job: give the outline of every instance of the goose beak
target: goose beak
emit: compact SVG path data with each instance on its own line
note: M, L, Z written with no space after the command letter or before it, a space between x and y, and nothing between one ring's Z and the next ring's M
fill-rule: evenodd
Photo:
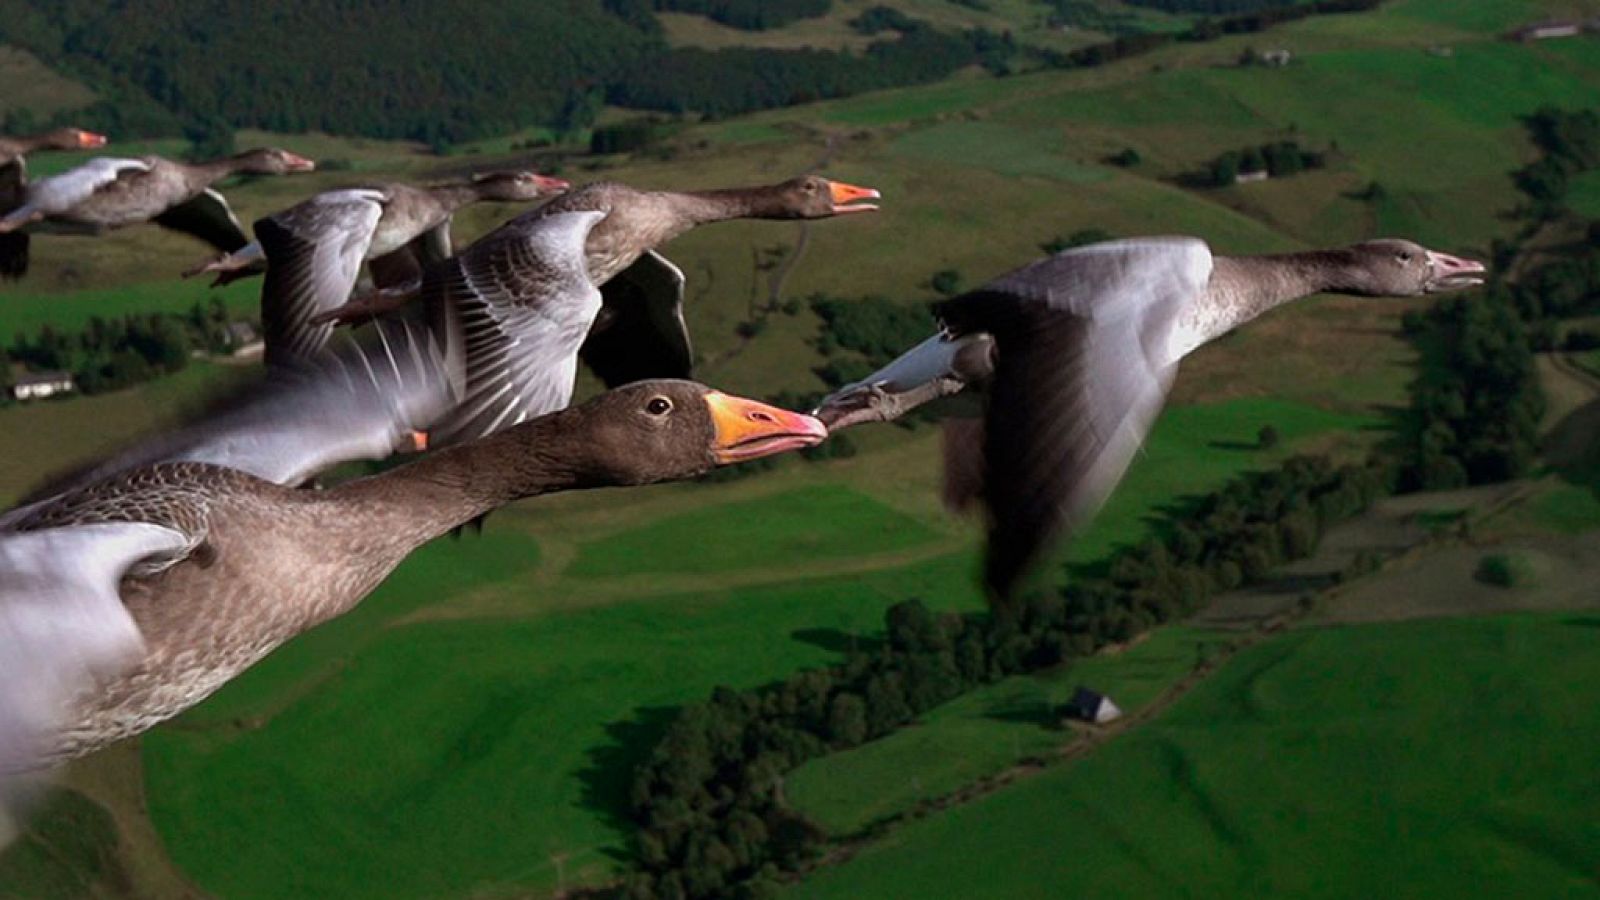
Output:
M1450 291L1481 285L1484 281L1483 274L1487 272L1486 266L1480 262L1428 250L1427 255L1431 273L1426 286L1427 293Z
M99 148L105 146L108 142L108 138L104 135L86 131L79 130L77 133L78 144L80 148L89 149Z
M314 171L316 167L315 162L309 158L303 157L293 153L285 152L284 155L289 171L294 172L307 172Z
M816 418L712 390L705 395L715 430L713 453L719 465L745 461L818 444L829 435L826 427Z
M541 191L553 193L568 191L572 185L567 181L556 177L535 174L532 181Z
M870 203L859 203L855 201L882 199L880 192L874 189L859 187L839 182L829 181L832 214L839 214L878 210L878 205Z

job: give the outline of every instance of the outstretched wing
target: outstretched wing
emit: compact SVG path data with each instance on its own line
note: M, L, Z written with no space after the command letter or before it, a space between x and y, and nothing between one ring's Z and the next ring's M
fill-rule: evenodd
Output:
M0 529L51 498L126 471L157 463L184 461L211 463L238 470L275 483L296 485L337 464L354 460L386 458L415 431L425 430L455 405L461 394L459 364L418 324L386 320L340 341L314 358L268 371L265 382L253 387L225 407L183 427L165 431L93 466L89 466L34 493L39 502L0 516Z
M149 171L150 167L146 162L136 159L102 157L91 160L77 167L33 183L27 191L27 205L46 214L53 214L68 210L89 198L96 192L126 175Z
M1177 368L1169 357L1170 335L1184 306L1204 291L1212 263L1205 244L1186 238L1112 242L1070 251L998 279L983 289L942 304L939 311L948 328L958 333L988 332L998 349L986 409L982 452L982 494L991 518L985 579L997 596L1007 596L1052 540L1091 519L1120 480L1161 409ZM956 459L950 468L970 474L972 466Z
M312 324L311 320L319 314L342 306L349 298L374 231L383 211L384 195L378 191L359 189L326 192L280 213L258 220L253 229L268 262L262 293L262 320L267 364L276 365L313 357L327 342L335 329L332 323Z
M431 313L448 333L460 335L466 378L465 400L430 433L444 443L471 440L568 405L576 376L577 353L601 305L600 294L588 277L585 249L587 234L604 212L573 212L529 220L514 228L502 228L442 265L428 269L422 293Z
M447 220L398 249L369 261L369 267L374 287L380 289L399 287L420 282L423 272L430 266L441 263L453 255L452 241L450 232L451 222Z
M29 258L30 236L24 230L0 234L0 279L19 279L26 274ZM0 165L0 216L26 202L26 169L24 157L17 156Z
M684 272L652 249L600 288L603 306L580 352L583 360L609 388L649 378L687 378L693 365L693 350L683 314Z
M187 552L192 542L179 530L151 523L91 523L39 531L0 533L0 780L39 767L47 752L49 737L61 730L76 698L139 659L143 649L141 634L118 594L122 576L135 564L154 559L172 562ZM0 781L0 805L4 805L6 783Z
M226 253L238 251L250 243L241 225L222 194L212 188L208 188L187 202L170 208L152 220L162 227L191 235Z

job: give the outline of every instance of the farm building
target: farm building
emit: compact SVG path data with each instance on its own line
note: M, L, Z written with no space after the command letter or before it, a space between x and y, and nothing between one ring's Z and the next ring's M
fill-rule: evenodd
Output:
M253 325L248 322L236 320L228 323L226 327L228 342L232 355L238 357L259 356L263 352L264 346Z
M1575 36L1579 34L1582 28L1579 23L1571 21L1547 21L1528 25L1514 32L1513 37L1518 40L1526 42Z
M28 373L18 376L11 388L12 396L19 401L44 398L75 390L75 383L70 373L50 371L49 372Z
M1287 49L1273 49L1263 52L1260 56L1261 61L1265 66L1280 68L1286 67L1292 62L1292 53Z
M1262 170L1246 171L1239 171L1235 177L1235 183L1240 184L1264 181L1269 178L1269 172L1263 168Z
M1063 715L1068 718L1098 724L1109 722L1122 717L1122 712L1110 698L1086 687L1080 686L1076 690L1072 698L1062 709Z

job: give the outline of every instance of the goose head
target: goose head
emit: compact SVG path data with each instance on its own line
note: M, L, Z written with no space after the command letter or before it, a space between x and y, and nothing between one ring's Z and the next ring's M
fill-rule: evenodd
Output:
M238 155L238 171L246 174L273 175L314 171L315 161L279 148L257 148Z
M1431 250L1411 241L1402 239L1382 239L1360 243L1348 249L1354 263L1363 272L1366 291L1374 295L1406 297L1458 290L1483 284L1487 269L1483 263Z
M100 134L76 128L59 128L47 134L44 145L50 149L61 150L84 150L104 147L108 142L108 138Z
M472 182L478 196L485 200L499 202L511 202L528 201L561 193L569 189L570 183L561 179L524 170L520 171L497 171L474 176Z
M769 188L778 207L779 215L774 217L805 219L823 218L850 213L877 211L878 205L861 201L881 199L881 193L874 189L860 187L812 175L793 179Z
M818 419L719 391L694 382L678 380L655 380L634 383L602 394L573 410L577 423L574 438L582 443L590 475L606 484L629 485L693 477L721 465L732 464L818 444L827 436L827 430Z

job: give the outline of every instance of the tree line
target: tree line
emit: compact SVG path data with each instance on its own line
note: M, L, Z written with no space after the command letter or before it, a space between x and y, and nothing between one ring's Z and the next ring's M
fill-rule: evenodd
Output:
M0 387L9 388L13 361L32 371L59 371L71 373L79 393L90 394L110 392L184 370L193 352L224 353L234 349L228 329L229 313L220 301L214 300L207 306L197 303L186 313L131 314L120 317L91 317L84 329L72 334L46 324L32 335L17 333L9 345L0 350Z

